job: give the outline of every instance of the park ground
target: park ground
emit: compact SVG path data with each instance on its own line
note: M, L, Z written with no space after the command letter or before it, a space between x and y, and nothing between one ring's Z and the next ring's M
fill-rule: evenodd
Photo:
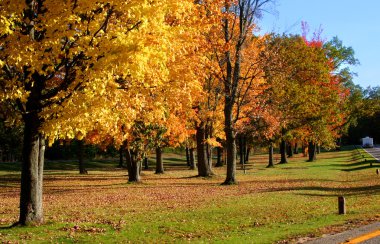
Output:
M6 228L17 221L19 194L19 165L12 163L0 163L0 242L19 243L110 243L143 242L152 243L175 242L282 243L295 242L321 236L327 233L334 233L380 220L380 176L376 174L376 169L380 168L380 164L362 150L351 147L341 151L321 152L316 162L306 162L306 158L297 155L286 164L267 169L267 155L257 154L251 157L245 173L238 164L238 185L222 186L225 175L225 168L214 168L215 176L210 178L195 177L196 171L188 170L184 156L179 153L171 152L164 155L166 171L163 175L154 175L152 159L151 169L142 172L142 183L134 184L127 183L126 169L116 169L117 162L107 161L93 161L87 163L88 175L78 175L75 162L47 162L44 181L44 201L45 223L39 226ZM345 196L347 211L347 215L338 215L338 196Z

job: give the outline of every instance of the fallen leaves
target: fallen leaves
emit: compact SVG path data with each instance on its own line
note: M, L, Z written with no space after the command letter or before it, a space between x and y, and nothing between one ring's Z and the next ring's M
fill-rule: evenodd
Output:
M377 191L378 182L364 172L349 173L329 166L334 157L340 157L338 153L328 153L320 155L321 162L309 164L295 157L292 162L285 166L278 166L273 169L265 169L267 157L262 155L253 159L255 163L246 174L239 170L239 184L227 187L219 185L223 179L224 169L214 168L216 176L210 178L194 177L195 171L185 170L185 166L180 168L168 167L165 175L157 175L152 171L143 171L143 182L139 184L128 184L125 170L92 171L84 177L69 171L53 171L46 173L44 181L44 206L46 224L58 225L55 230L45 230L77 242L88 237L104 238L115 234L120 235L134 234L133 240L145 240L149 242L154 235L164 236L162 240L180 240L184 241L197 240L227 240L237 235L249 237L252 230L261 233L262 230L275 226L290 228L319 217L331 216L336 213L336 195L342 193L346 196L350 216L373 216L374 208L365 203L376 201L379 195L372 193ZM8 225L17 221L19 189L16 182L14 187L0 187L0 225ZM0 240L18 240L29 237L26 232L12 239L12 235L0 236ZM348 159L351 155L342 153L340 160ZM33 232L32 239L40 238ZM332 227L324 231L334 231ZM1 183L6 179L0 178ZM58 238L51 241L56 243Z
M78 225L74 225L73 227L65 227L60 230L71 232L70 233L77 232L81 232L98 233L102 233L106 231L104 228L92 227L82 227Z

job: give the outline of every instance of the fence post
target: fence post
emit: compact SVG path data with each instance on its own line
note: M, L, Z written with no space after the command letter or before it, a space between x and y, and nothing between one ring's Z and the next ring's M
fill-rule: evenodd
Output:
M343 196L339 196L338 198L338 202L339 214L342 215L346 214L345 198Z

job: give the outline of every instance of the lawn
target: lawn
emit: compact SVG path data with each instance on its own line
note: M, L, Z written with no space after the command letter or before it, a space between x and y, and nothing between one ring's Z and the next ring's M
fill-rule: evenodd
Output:
M250 158L246 173L238 167L238 185L228 186L219 185L225 178L225 168L214 168L215 176L210 178L195 177L196 171L188 170L183 156L174 152L163 155L167 172L162 175L154 175L152 160L150 170L142 172L142 184L128 184L125 169L116 169L117 162L99 161L87 163L89 175L79 175L74 162L47 162L44 181L44 200L45 224L40 226L8 228L18 218L19 180L18 164L0 163L0 242L55 243L79 242L84 243L188 242L269 243L294 241L303 236L312 237L366 223L380 220L380 178L375 171L380 165L362 151L350 148L337 152L325 152L318 155L318 161L309 164L300 154L290 159L288 164L278 165L271 169L266 169L267 155L255 155ZM341 195L346 197L347 215L338 215L337 197Z

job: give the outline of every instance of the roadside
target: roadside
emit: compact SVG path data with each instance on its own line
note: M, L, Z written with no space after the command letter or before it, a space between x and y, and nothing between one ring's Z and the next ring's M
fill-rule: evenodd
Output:
M376 160L380 161L380 147L379 145L375 145L375 147L371 148L363 148L367 153L373 156Z
M338 244L343 243L354 244L358 243L371 244L376 244L380 243L380 223L376 217L377 221L369 224L368 222L364 221L363 222L359 221L352 226L348 223L349 229L344 230L345 227L343 225L341 230L337 232L335 231L322 235L322 237L317 239L308 237L299 239L295 242L297 243L320 244ZM372 148L363 148L367 153L374 157L377 162L380 162L380 145L376 145Z
M352 244L357 243L364 243L369 244L376 243L380 243L380 222L377 222L350 230L342 232L343 233L325 235L318 239L305 242L303 243L314 244L329 244L348 243Z

